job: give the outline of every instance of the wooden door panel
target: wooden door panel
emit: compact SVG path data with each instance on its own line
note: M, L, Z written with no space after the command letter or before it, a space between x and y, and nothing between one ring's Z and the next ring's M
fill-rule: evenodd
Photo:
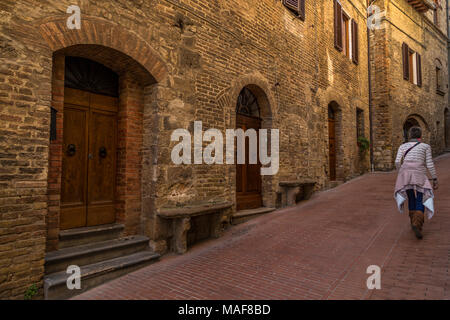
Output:
M262 207L262 198L261 194L255 193L248 193L244 194L240 193L242 194L237 194L237 211L243 210L254 209Z
M64 112L64 128L62 166L61 189L61 229L75 228L85 225L86 219L86 207L87 201L86 196L87 186L86 182L87 174L87 126L88 112L87 108L65 105Z
M89 154L88 181L88 225L105 224L115 222L114 211L116 159L116 115L111 113L91 109L90 118Z
M65 87L64 90L64 103L89 108L90 100L90 93L85 91Z
M261 165L259 162L259 151L258 141L256 142L257 146L256 147L258 160L258 164L249 164L250 139L246 139L245 146L245 155L246 163L242 165L236 164L236 189L237 193L236 197L237 205L237 210L242 210L258 208L262 206L261 183L261 173L260 175ZM236 127L244 130L244 132L249 129L256 129L258 140L258 131L261 127L261 120L253 117L248 117L238 114L236 120Z
M87 218L87 209L85 205L73 207L63 207L61 204L60 215L60 230L64 230L82 227L86 226Z
M329 158L330 176L330 180L334 181L335 179L336 181L336 149L335 128L335 122L333 119L329 119Z
M261 183L260 174L261 166L257 164L258 165L247 165L247 187L246 191L249 192L255 192L259 193L261 190Z
M236 188L237 193L239 193L243 191L243 166L241 165L236 165Z
M94 109L99 110L106 111L114 113L118 112L118 100L117 98L91 93L90 96L90 107Z
M93 226L114 223L115 221L115 207L113 203L108 204L104 205L98 204L88 206L87 219L87 226Z
M106 224L115 222L115 187L116 165L116 136L117 126L116 113L119 99L94 94L75 89L65 88L63 156L60 226L61 230L87 226ZM69 145L75 145L75 151L70 156L67 152ZM103 147L105 152L100 152Z

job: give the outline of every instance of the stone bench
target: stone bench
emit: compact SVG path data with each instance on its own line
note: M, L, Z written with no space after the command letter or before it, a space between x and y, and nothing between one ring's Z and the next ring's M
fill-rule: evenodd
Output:
M303 195L301 200L308 200L312 196L316 182L308 180L303 181L283 181L279 183L279 185L282 191L281 204L282 208L283 207L295 206L297 202L298 196L299 194Z
M206 215L212 215L210 230L211 237L217 238L220 237L222 230L222 221L227 211L232 208L233 204L232 202L224 202L222 203L214 203L195 206L191 206L172 208L163 208L157 214L160 218L171 221L172 233L171 248L177 253L182 254L187 251L187 234L191 227L191 218Z

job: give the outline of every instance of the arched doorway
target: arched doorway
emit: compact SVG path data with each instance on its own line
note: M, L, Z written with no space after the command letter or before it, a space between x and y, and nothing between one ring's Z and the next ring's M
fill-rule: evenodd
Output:
M404 138L404 142L407 142L409 139L408 134L409 136L409 130L413 127L420 127L420 125L418 121L414 118L408 118L404 124L403 129Z
M60 230L115 223L115 190L117 155L117 122L119 87L118 75L110 69L101 64L85 58L65 56L63 144L62 150Z
M249 161L250 139L245 138L245 164L236 164L236 192L237 210L255 209L256 208L262 207L262 181L260 171L261 167L258 154L258 164L250 164ZM244 87L238 96L236 108L236 128L244 129L244 132L250 129L255 129L257 133L261 127L262 121L261 119L260 108L257 97L253 91L248 87ZM256 140L256 150L258 150L258 143Z
M448 150L450 147L450 112L448 108L446 108L444 114L445 120L444 118L445 136L445 145Z
M336 135L337 113L337 107L333 102L328 105L328 123L329 157L329 177L330 181L335 181L337 178L337 169L336 171L337 165Z
M142 206L150 206L151 197L143 197L144 191L147 196L155 191L149 187L151 182L152 162L146 163L142 159L154 159L155 154L149 144L158 140L158 132L150 125L144 125L144 119L151 122L154 116L152 108L154 101L153 97L159 86L154 76L136 60L125 53L102 45L78 44L60 49L53 54L52 99L52 124L54 135L50 142L48 183L49 187L49 213L47 217L47 252L58 249L62 230L114 223L123 227L123 235L135 235L144 232L144 226L151 217L142 214Z

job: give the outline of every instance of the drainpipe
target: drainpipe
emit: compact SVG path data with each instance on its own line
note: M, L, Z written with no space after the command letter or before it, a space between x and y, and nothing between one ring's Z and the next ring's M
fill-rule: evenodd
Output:
M374 149L373 144L374 146L373 135L373 116L372 95L372 91L371 72L370 49L370 30L368 26L366 26L367 28L367 46L368 68L368 79L369 101L369 113L370 135L370 165L372 173L374 170L374 155L373 153ZM367 1L367 7L369 7L372 1L368 0ZM369 18L369 14L367 11L367 19Z

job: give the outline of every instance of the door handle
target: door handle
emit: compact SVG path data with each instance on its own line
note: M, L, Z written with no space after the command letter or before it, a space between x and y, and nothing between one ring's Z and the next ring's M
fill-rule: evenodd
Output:
M106 158L107 154L107 151L105 147L101 147L99 150L99 156L102 158Z
M67 155L70 156L74 156L76 152L76 146L73 144L69 144L67 148Z

